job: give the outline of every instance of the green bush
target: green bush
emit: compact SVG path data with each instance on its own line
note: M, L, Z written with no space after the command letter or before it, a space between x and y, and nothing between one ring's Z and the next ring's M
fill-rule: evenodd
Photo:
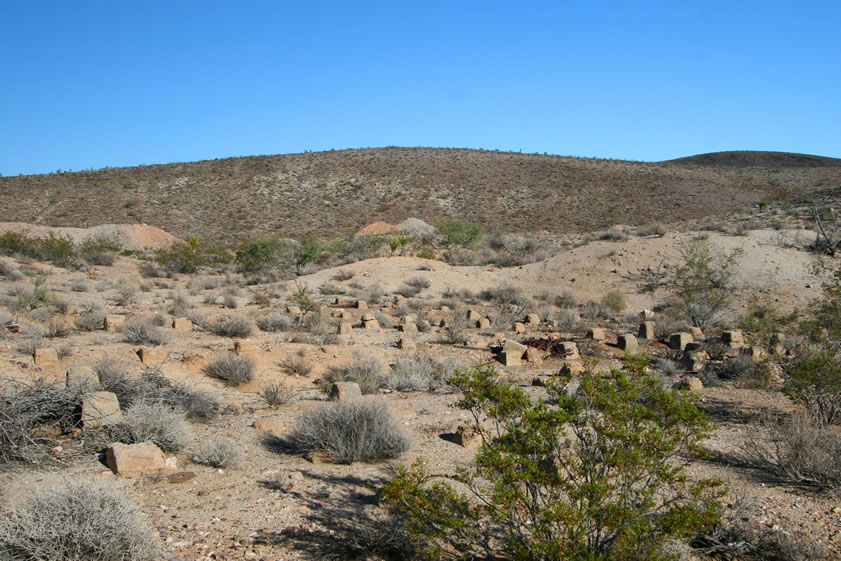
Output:
M241 270L250 272L285 266L290 264L292 251L288 244L277 236L269 235L244 241L235 251L235 262Z
M677 299L678 306L694 325L703 329L721 316L726 310L731 300L734 289L732 278L735 272L736 259L740 252L736 251L726 254L715 249L709 240L697 238L683 243L680 247L682 262L676 269L673 291Z
M601 298L600 304L615 314L621 313L627 306L627 301L625 296L621 293L614 291L610 291Z
M198 236L189 236L185 242L175 242L168 247L155 250L153 255L156 262L170 272L183 273L195 273L199 267L209 263L209 259L205 252L201 238Z
M307 234L300 239L297 246L293 249L293 259L295 263L296 269L300 274L306 266L322 261L325 257L325 250L321 242L312 234Z
M31 490L26 500L13 509L13 515L0 516L0 559L35 561L141 561L154 558L157 553L155 533L137 506L117 488L115 483L104 479L69 478L41 484Z
M446 247L459 246L467 248L475 248L481 237L481 227L477 224L466 221L460 218L449 218L438 223L437 229Z
M395 509L407 515L410 534L431 557L451 550L465 558L505 558L517 560L612 560L667 559L666 546L672 538L686 538L718 521L719 483L709 480L689 482L683 468L711 427L702 413L689 401L688 395L663 389L655 378L643 374L647 362L637 357L626 362L627 371L585 372L575 396L569 396L560 384L548 385L549 399L535 400L514 384L498 382L493 367L483 366L457 373L450 381L464 392L457 406L470 411L482 443L473 466L460 469L452 476L430 475L422 459L399 472L381 493Z

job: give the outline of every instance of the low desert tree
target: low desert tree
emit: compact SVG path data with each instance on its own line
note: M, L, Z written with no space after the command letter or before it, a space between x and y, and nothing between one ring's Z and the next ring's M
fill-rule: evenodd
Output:
M325 257L325 251L324 247L318 238L312 234L307 234L300 239L293 252L293 257L297 271L300 272L308 265L319 262Z
M235 261L243 271L258 271L287 265L291 258L291 251L288 244L274 234L244 241L237 249L235 255Z
M386 486L382 494L408 521L408 527L419 548L436 557L452 551L464 558L506 558L525 561L670 559L666 544L676 538L684 538L713 526L719 518L720 483L710 480L690 481L683 469L691 456L701 452L697 444L709 432L710 424L685 393L663 389L654 378L644 373L647 360L631 356L624 371L586 372L575 395L568 395L561 383L547 385L548 399L533 399L515 385L498 381L493 367L483 366L458 372L450 381L464 392L457 406L470 412L482 444L473 464L448 475L431 474L422 458L398 473Z
M725 253L716 249L708 239L697 238L684 242L680 247L681 262L676 269L673 290L677 300L677 305L694 325L703 329L717 319L726 311L731 300L734 288L733 279L735 268L740 251Z
M466 221L460 218L449 218L438 223L437 229L442 238L445 247L460 246L467 248L474 248L481 237L481 227L477 224Z

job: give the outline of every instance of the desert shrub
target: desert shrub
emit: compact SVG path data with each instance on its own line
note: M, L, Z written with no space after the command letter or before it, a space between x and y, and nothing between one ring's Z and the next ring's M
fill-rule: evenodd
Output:
M205 374L213 378L221 380L228 385L237 385L249 382L254 378L256 367L255 361L249 357L235 355L230 353L208 364L204 369Z
M770 373L767 365L757 362L746 356L740 356L733 360L726 360L719 367L713 370L719 379L732 381L736 387L747 388L761 388L767 385Z
M126 342L137 345L159 346L167 342L167 338L162 330L152 322L155 321L150 317L144 318L137 318L127 321L124 326L123 331L124 337Z
M715 249L708 239L694 239L681 244L680 251L682 261L675 271L673 290L678 307L694 325L703 329L719 318L727 309L734 291L732 281L739 251L726 254Z
M279 365L292 375L307 376L312 371L313 367L312 363L302 356L294 355L279 362Z
M223 307L230 309L234 309L239 307L239 302L236 295L230 292L226 292L223 297Z
M65 337L72 332L72 323L65 316L58 316L49 319L45 326L44 335L49 338L60 338Z
M115 260L115 255L123 251L123 243L119 235L115 234L110 235L106 234L95 234L86 238L79 246L79 254L88 264L111 266Z
M328 282L323 284L319 288L319 292L323 295L340 295L346 293L346 289L340 286L333 283Z
M0 463L19 462L34 464L51 461L50 448L56 445L56 435L79 424L78 408L85 393L89 392L91 388L84 384L66 386L62 384L51 384L29 385L18 382L4 381L0 387Z
M323 377L324 384L328 386L335 382L354 382L358 384L363 394L370 394L378 392L384 381L384 368L381 362L373 356L365 357L359 354L355 354L353 359L345 364L330 366Z
M656 360L655 367L666 376L673 377L681 374L685 371L678 361L673 360L666 358Z
M189 274L197 271L200 266L208 264L209 260L205 252L201 238L198 236L189 236L185 242L175 242L168 247L155 250L153 255L155 262L168 271L172 272Z
M288 384L281 382L267 384L262 386L258 392L258 395L272 408L276 408L289 402L294 395L294 391L290 388Z
M594 301L589 301L582 306L581 315L586 318L593 320L607 317L608 313L603 305Z
M207 329L211 332L219 336L244 338L249 336L252 332L253 326L251 319L246 316L229 316L219 318L207 325Z
M174 409L182 411L188 420L206 422L218 416L220 407L216 396L207 391L198 389L181 383L176 383L159 388L147 398L164 404Z
M835 432L808 414L795 414L790 419L776 420L767 420L760 426L764 435L754 435L750 438L746 438L742 447L742 456L745 461L759 469L770 472L784 481L799 485L809 485L821 488L838 490L841 486L841 445Z
M385 380L385 386L400 391L422 391L438 389L446 386L446 381L453 372L453 365L443 361L439 361L426 353L419 352L409 356L401 356L392 367Z
M112 436L127 444L151 441L164 451L176 452L184 448L189 442L191 438L185 419L184 414L164 404L144 401L137 401L123 412L123 420L112 429Z
M578 322L578 314L571 310L565 310L560 310L555 316L555 324L558 330L562 332L571 332Z
M355 461L372 462L396 457L409 449L409 439L384 405L376 401L362 400L355 400L325 405L306 412L299 418L288 440L291 445L300 452L327 452L337 463L351 463Z
M364 295L364 299L370 304L376 304L380 303L383 299L385 295L383 288L378 283L371 286L365 291Z
M235 251L235 262L241 271L253 272L278 267L287 267L291 264L292 250L289 243L274 235L269 235L244 241Z
M393 323L391 318L377 309L374 313L375 318L382 328L389 329L393 327Z
M178 292L172 295L172 302L169 309L169 312L176 317L183 317L189 310L193 308L193 304L188 295L182 292Z
M295 318L287 314L281 313L274 313L256 318L256 325L261 331L268 332L289 331L296 323Z
M397 294L401 295L406 298L412 298L416 296L420 293L422 289L407 285L405 285L394 291L396 295Z
M469 411L475 421L470 427L481 436L481 446L472 465L451 476L430 475L422 458L409 468L398 468L398 474L381 492L386 502L409 516L408 529L416 544L433 557L448 551L465 558L504 558L524 560L664 559L663 550L672 539L686 538L718 522L718 483L710 480L689 481L683 469L710 428L706 419L685 394L664 390L655 378L644 375L645 360L628 361L629 371L585 372L575 396L567 395L563 384L548 384L549 399L532 399L517 385L499 382L493 367L483 366L457 373L450 381L464 392L457 406Z
M431 283L427 278L423 277L414 277L408 280L407 280L405 284L420 291L430 287Z
M104 357L95 364L93 369L99 380L100 387L104 390L115 394L122 408L127 408L151 390L144 380L129 377L129 365L113 357Z
M627 233L618 228L614 226L603 232L599 234L598 239L605 241L626 241L628 237Z
M134 302L137 296L137 293L140 288L139 282L133 278L125 277L118 280L116 286L117 293L114 297L115 304L123 306L128 305Z
M333 275L332 279L338 282L342 282L347 281L351 279L355 276L354 272L347 269L340 269Z
M193 462L207 465L217 468L225 468L234 466L239 463L242 457L242 451L233 441L226 439L214 439L201 442L196 451L196 455L192 459Z
M833 351L824 347L810 352L805 349L803 355L785 365L786 384L783 391L796 402L803 404L819 423L824 424L837 423L841 418L841 358Z
M639 236L654 236L663 237L667 232L667 228L665 224L661 222L653 222L640 227L637 232Z
M23 354L32 356L38 348L48 347L41 335L33 337L28 337L19 342L16 347L17 351Z
M615 291L610 291L603 296L600 302L604 308L615 314L621 313L627 306L627 298L622 294Z
M292 252L292 256L297 273L302 273L306 267L323 261L326 257L325 248L319 239L313 234L306 234L297 243Z
M562 309L571 309L576 307L578 303L576 298L573 292L569 290L565 290L564 292L555 299L555 305Z
M75 292L89 292L89 286L87 282L83 279L75 279L70 285L71 290Z
M437 225L437 229L446 247L459 246L467 248L474 248L481 237L481 227L477 224L466 221L460 218L451 218L440 221Z
M121 492L114 482L102 479L80 478L68 478L60 480L52 480L33 489L25 500L0 519L0 558L33 561L142 561L154 558L157 553L156 534L138 507Z

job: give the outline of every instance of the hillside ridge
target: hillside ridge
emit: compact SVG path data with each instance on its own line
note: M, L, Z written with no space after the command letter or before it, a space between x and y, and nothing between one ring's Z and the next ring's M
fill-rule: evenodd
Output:
M481 223L486 230L559 234L599 230L618 223L641 224L655 221L674 222L731 212L749 207L764 199L797 196L841 184L841 165L794 165L755 167L671 162L641 162L465 149L387 147L237 158L0 178L0 206L5 220L54 226L87 227L105 223L148 223L180 237L195 233L225 244L268 233L296 237L310 232L328 237L351 231L378 220L397 223L412 216L434 224L448 215Z

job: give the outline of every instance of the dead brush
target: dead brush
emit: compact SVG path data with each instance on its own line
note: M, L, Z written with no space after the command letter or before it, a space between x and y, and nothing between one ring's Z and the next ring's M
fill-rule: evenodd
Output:
M262 386L258 392L258 396L264 400L268 406L274 409L291 401L294 396L294 392L289 385L283 382L274 382Z

